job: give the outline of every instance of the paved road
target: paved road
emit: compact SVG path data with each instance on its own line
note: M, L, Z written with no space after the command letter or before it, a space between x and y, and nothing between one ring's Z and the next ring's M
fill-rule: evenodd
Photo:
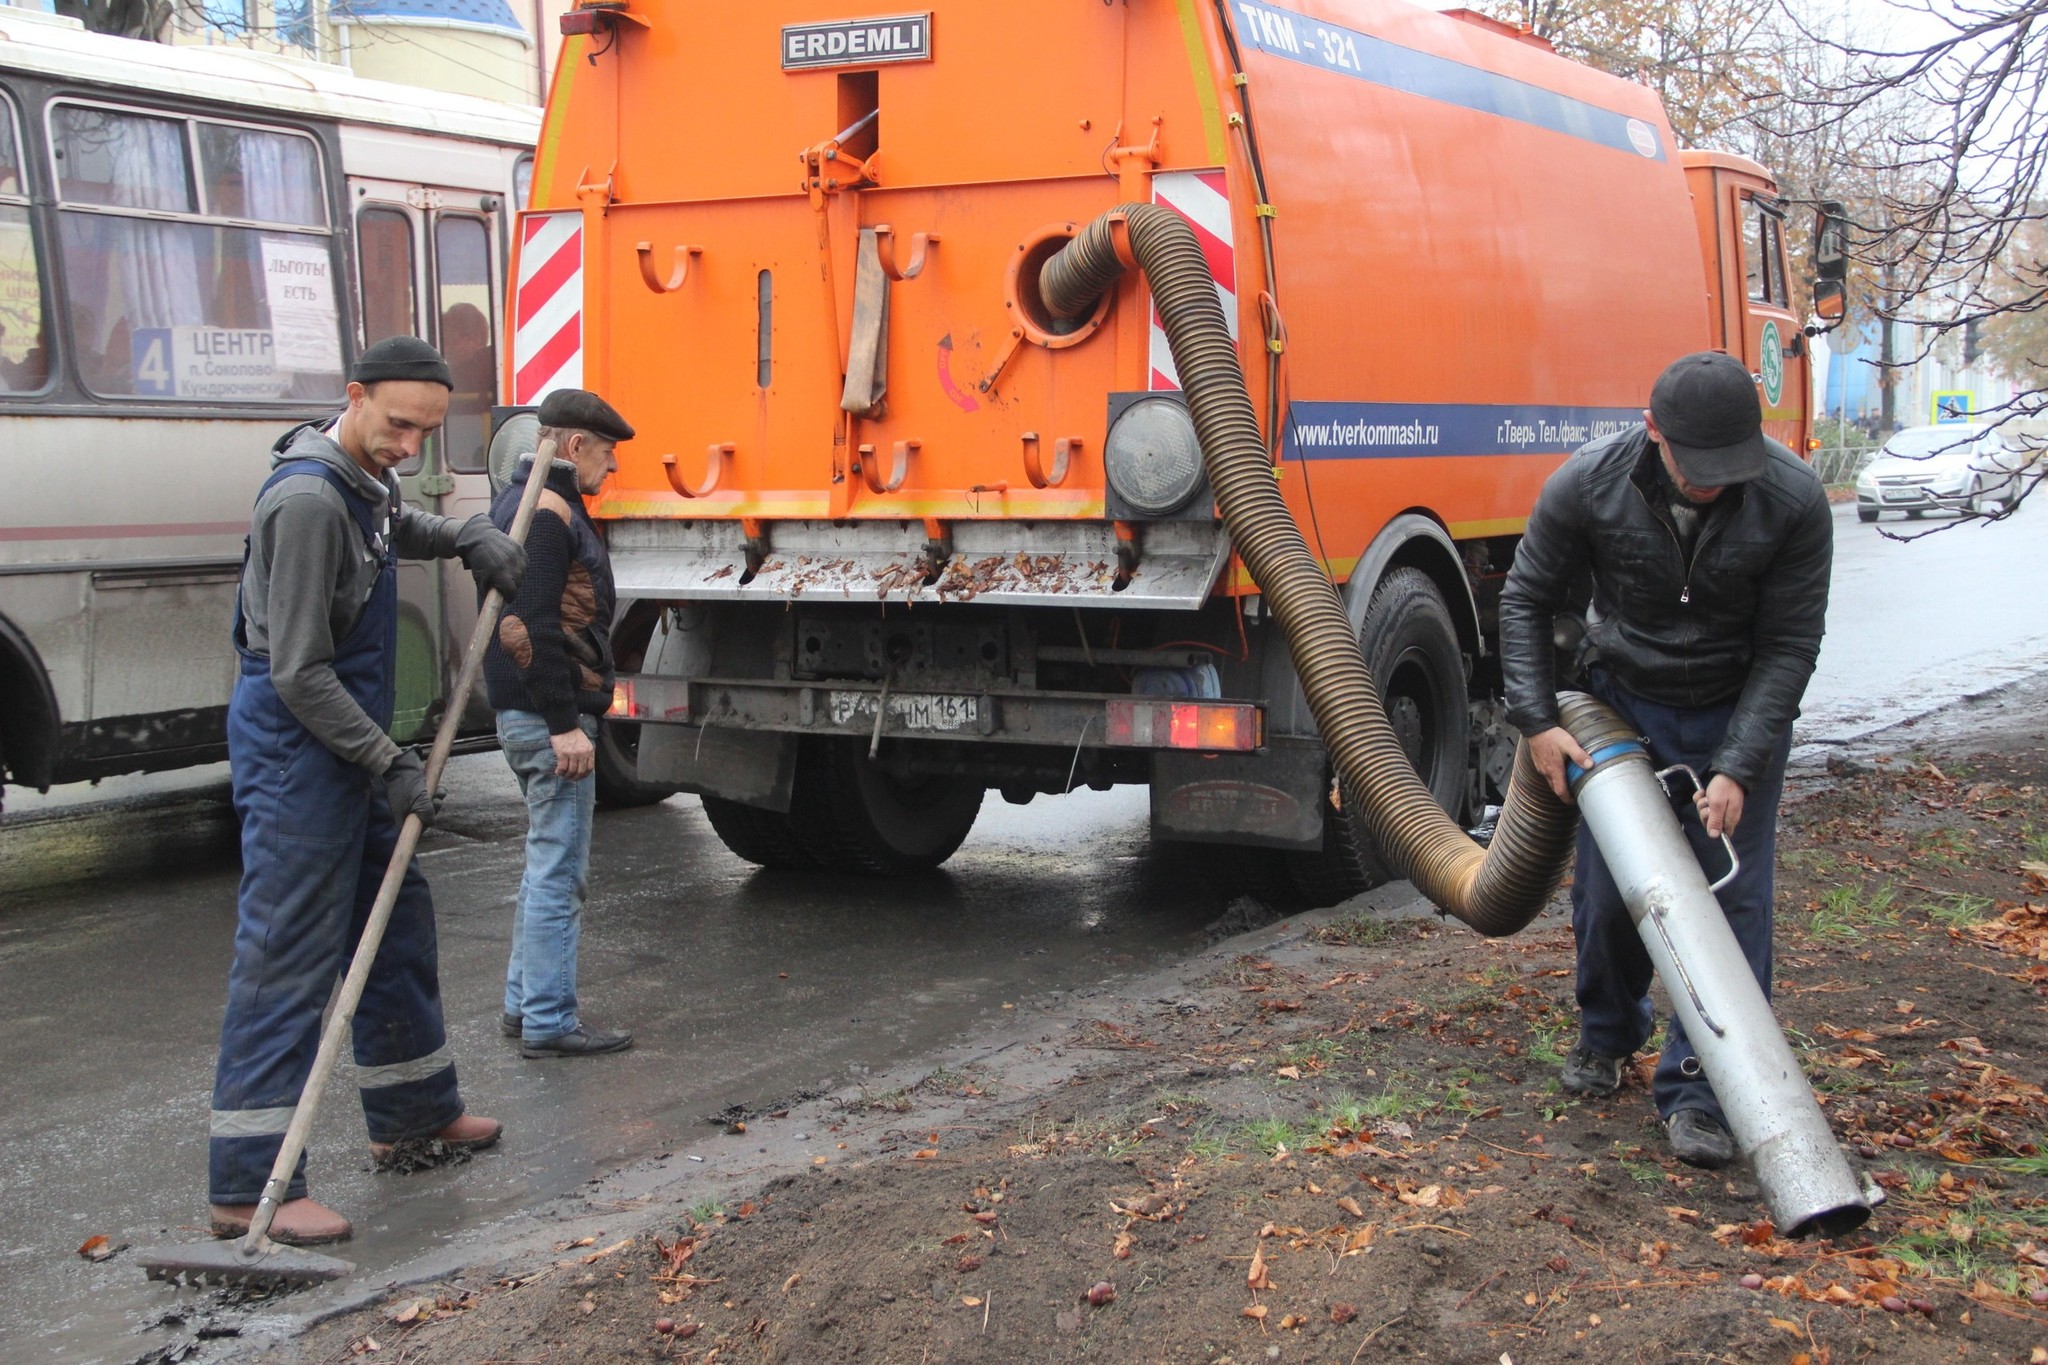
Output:
M705 1118L730 1103L753 1107L917 1058L1012 1003L1084 986L1188 950L1222 906L1194 868L1149 853L1143 792L1083 793L1018 809L992 798L970 842L942 873L906 884L757 873L721 848L690 797L601 818L582 975L590 1017L635 1029L642 1046L624 1056L573 1062L523 1063L495 1027L523 811L500 759L491 754L456 761L450 809L422 855L437 896L448 1016L466 1095L474 1108L511 1121L505 1150L457 1170L399 1179L370 1172L346 1076L334 1088L313 1140L316 1189L358 1221L351 1254L370 1276L444 1242L500 1224L609 1170L706 1132ZM105 802L103 792L60 792L0 823L0 1283L0 1360L131 1361L169 1338L149 1326L171 1300L125 1257L92 1267L71 1252L94 1232L137 1244L201 1236L205 1107L233 919L233 842L217 779L202 777L182 793ZM2032 507L2014 521L1897 545L1839 511L1835 611L1801 736L1838 741L2048 665L2048 616L2031 599L2048 572L2048 508Z

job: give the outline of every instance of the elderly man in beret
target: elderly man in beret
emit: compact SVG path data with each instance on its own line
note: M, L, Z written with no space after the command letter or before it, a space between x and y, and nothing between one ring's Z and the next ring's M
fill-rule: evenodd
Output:
M610 635L616 600L608 552L584 504L616 467L615 446L635 435L632 427L600 396L583 390L555 390L539 406L540 441L555 441L552 466L535 474L536 456L523 457L491 508L494 524L508 528L531 477L546 479L526 541L529 565L518 595L509 602L485 657L484 672L502 749L530 810L524 873L515 910L504 1000L503 1033L522 1040L522 1056L532 1059L599 1055L631 1047L630 1033L592 1027L578 1014L577 956L596 794L595 743L601 718L611 705L615 679Z
M273 469L255 503L239 588L234 637L241 669L229 710L228 744L243 856L235 947L212 1105L209 1173L212 1231L222 1237L245 1234L313 1063L324 1006L355 950L408 812L431 824L437 811L418 755L388 738L395 700L399 558L460 557L482 582L512 596L526 561L519 546L481 515L464 523L404 505L393 474L443 422L452 386L449 366L427 342L403 336L369 346L351 368L344 412L288 431L272 448ZM499 1122L466 1113L446 1039L438 982L434 914L427 885L416 863L408 868L353 1022L358 1081L373 1154L382 1159L401 1140L432 1137L455 1149L486 1148L501 1135ZM303 1156L268 1234L279 1242L305 1246L342 1240L352 1231L348 1219L308 1197Z

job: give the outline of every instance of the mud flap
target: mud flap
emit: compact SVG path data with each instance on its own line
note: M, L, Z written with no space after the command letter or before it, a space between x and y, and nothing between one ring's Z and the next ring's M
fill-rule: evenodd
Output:
M1326 757L1320 741L1275 740L1263 754L1204 754L1161 752L1154 754L1151 793L1152 832L1156 838L1309 850L1321 848Z
M722 798L746 805L785 813L790 809L799 739L795 734L658 724L642 725L638 753L639 776L642 781L674 784L684 791Z

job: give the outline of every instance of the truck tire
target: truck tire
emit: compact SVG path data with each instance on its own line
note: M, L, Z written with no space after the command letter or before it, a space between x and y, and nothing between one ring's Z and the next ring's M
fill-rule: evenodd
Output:
M722 842L736 856L770 870L797 871L818 869L819 863L806 848L797 833L790 814L763 809L716 797L704 796L701 800L706 817Z
M680 790L676 785L641 781L638 777L637 755L640 725L632 723L615 723L606 718L601 723L595 746L595 770L598 806L607 809L623 809L647 806L667 799Z
M985 793L979 781L941 775L903 781L867 758L867 740L854 737L809 737L800 752L790 822L812 858L829 870L876 876L901 876L934 869L951 857L972 829Z
M1463 657L1454 620L1440 590L1425 572L1409 566L1390 570L1373 591L1360 636L1366 659L1389 717L1419 775L1442 808L1456 816L1467 789L1469 711ZM1299 852L1286 855L1296 885L1312 905L1329 905L1385 882L1391 874L1357 816L1355 803L1345 799L1343 811L1324 803L1324 848L1314 853Z

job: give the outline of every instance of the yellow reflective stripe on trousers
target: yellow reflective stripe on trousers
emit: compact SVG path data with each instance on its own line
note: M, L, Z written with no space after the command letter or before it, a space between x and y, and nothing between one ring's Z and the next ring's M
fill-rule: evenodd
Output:
M249 1110L211 1111L210 1135L215 1138L236 1138L280 1135L285 1132L295 1111L293 1105L285 1107Z
M359 1065L357 1069L359 1088L366 1090L425 1081L453 1065L452 1057L445 1046L422 1058L383 1066L366 1067Z

